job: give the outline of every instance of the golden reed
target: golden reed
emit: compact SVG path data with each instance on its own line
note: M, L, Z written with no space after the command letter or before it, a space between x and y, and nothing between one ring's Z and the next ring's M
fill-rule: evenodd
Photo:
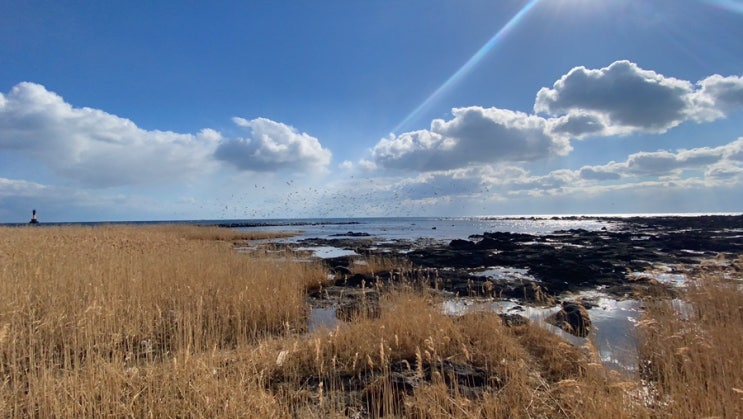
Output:
M470 417L684 417L740 415L741 373L729 360L741 358L741 288L716 282L688 292L697 313L686 320L662 306L650 310L641 336L642 376L628 377L605 370L590 347L573 347L538 326L505 327L497 313L475 313L457 317L443 315L437 295L405 284L404 269L400 270L401 284L381 293L379 318L360 317L336 328L307 333L307 290L324 287L328 275L321 264L302 262L283 252L236 252L235 244L252 238L233 230L188 226L100 226L90 227L0 228L0 411L3 417ZM387 261L373 260L356 268L368 271L385 268Z

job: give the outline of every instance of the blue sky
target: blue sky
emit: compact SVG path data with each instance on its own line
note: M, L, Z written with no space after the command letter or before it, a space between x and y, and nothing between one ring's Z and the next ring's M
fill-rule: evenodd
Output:
M394 216L442 216L743 211L743 8L743 0L719 0L285 1L216 2L114 1L0 1L0 222L24 222L35 207L42 221L87 221Z

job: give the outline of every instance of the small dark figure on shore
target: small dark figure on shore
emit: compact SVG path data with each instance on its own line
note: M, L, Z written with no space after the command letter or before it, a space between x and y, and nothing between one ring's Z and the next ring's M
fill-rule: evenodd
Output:
M32 214L32 218L29 223L30 224L38 224L39 222L37 218L36 211L37 210L33 209Z

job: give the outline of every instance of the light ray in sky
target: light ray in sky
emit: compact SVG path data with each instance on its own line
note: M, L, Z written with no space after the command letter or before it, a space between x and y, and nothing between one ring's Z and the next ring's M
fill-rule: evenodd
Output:
M739 0L705 0L706 3L722 8L729 11L737 13L743 15L743 1Z
M398 134L408 124L417 117L436 100L455 84L459 80L460 80L478 64L527 14L539 0L530 0L505 24L469 59L424 101L409 114L394 128L393 133Z

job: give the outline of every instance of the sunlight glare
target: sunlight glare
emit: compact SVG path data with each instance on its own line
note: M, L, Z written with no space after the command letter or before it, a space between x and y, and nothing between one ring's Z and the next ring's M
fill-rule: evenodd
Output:
M413 119L417 117L446 91L450 89L457 81L461 79L468 73L509 33L540 0L530 0L479 49L454 73L439 87L396 126L393 131L394 134L399 134Z
M732 12L743 15L743 0L704 0L704 2L713 6Z

